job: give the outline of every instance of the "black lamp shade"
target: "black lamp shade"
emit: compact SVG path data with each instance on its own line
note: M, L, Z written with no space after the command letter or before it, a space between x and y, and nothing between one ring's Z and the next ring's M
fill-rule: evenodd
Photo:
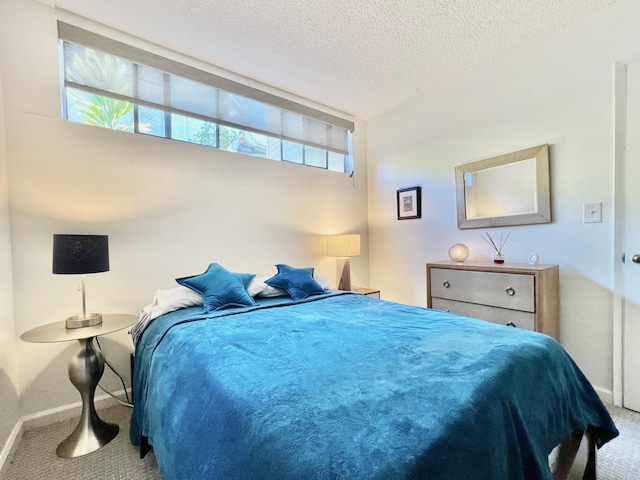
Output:
M104 272L109 271L108 235L80 235L54 234L53 243L53 274L84 274Z

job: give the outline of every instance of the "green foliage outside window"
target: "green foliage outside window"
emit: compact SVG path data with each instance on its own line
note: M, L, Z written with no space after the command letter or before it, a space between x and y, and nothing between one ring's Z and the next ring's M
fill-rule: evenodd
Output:
M196 133L193 134L192 139L193 143L214 147L215 147L217 143L216 138L216 125L212 123L208 122L204 122Z
M109 98L95 94L91 94L69 90L69 96L76 100L73 104L74 113L83 123L118 130L130 132L134 130L134 124L132 120L132 115L134 107L131 103Z
M99 54L94 50L86 48L73 52L72 68L67 71L67 78L76 83L94 86L101 89L126 95L130 95L130 85L124 81L126 73L126 65L119 58L106 54ZM74 114L80 118L83 123L124 131L134 131L134 125L132 115L134 105L128 102L111 98L96 94L69 89L68 94L74 100L73 104Z

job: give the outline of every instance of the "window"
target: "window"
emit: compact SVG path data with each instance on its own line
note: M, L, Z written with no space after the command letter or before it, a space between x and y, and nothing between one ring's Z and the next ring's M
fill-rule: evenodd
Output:
M148 52L59 21L58 25L63 71L63 114L66 119L76 122L203 145L229 151L273 160L284 161L341 172L352 173L350 145L353 122Z

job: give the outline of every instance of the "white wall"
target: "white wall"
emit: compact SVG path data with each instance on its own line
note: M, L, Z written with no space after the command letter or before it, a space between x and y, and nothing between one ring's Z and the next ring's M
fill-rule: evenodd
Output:
M109 235L111 271L87 276L87 307L90 311L137 313L141 307L150 302L156 289L175 286L174 278L203 272L210 262L218 262L230 270L262 274L275 273L275 263L288 263L295 266L313 266L335 284L335 261L324 256L323 234L351 232L362 234L362 255L352 260L354 284L368 286L367 187L363 122L356 122L355 160L360 184L356 190L349 175L243 156L195 145L76 124L61 120L56 19L54 10L36 2L5 0L0 22L0 43L17 46L0 59L4 90L13 244L15 315L15 336L33 327L79 313L78 278L51 274L52 233L100 233ZM16 339L21 413L25 415L78 401L79 396L67 378L66 363L77 347L72 344L29 344ZM133 347L125 331L100 340L110 359L128 376L128 353ZM121 388L115 377L105 374L106 387L116 390Z
M446 260L448 247L458 241L469 245L472 260L490 260L490 249L479 237L485 230L457 230L456 219L454 166L546 143L550 145L552 204L552 224L493 229L490 234L512 231L504 251L507 262L525 262L529 252L538 251L542 263L560 264L561 280L561 342L602 394L612 393L612 353L614 149L613 98L614 63L640 53L640 1L619 0L585 21L476 71L460 77L368 123L370 263L371 286L382 289L383 298L420 305L426 304L425 263ZM421 220L395 220L395 189L413 185L423 185L423 215ZM603 202L603 223L589 224L582 223L582 203Z
M13 299L13 280L11 250L11 241L6 148L2 85L2 77L0 74L0 407L0 457L6 442L19 417L18 400L15 384L17 383L16 372L15 341ZM4 53L0 43L0 56Z

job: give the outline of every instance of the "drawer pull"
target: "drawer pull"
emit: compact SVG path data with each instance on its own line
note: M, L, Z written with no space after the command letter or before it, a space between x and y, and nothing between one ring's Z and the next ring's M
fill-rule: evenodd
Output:
M506 290L506 292L509 296L513 296L515 295L515 291L512 287L508 287Z
M510 322L506 323L506 326L517 328L515 324L513 322L509 321Z
M450 286L449 282L448 281L444 281L443 284L444 288L449 288Z

